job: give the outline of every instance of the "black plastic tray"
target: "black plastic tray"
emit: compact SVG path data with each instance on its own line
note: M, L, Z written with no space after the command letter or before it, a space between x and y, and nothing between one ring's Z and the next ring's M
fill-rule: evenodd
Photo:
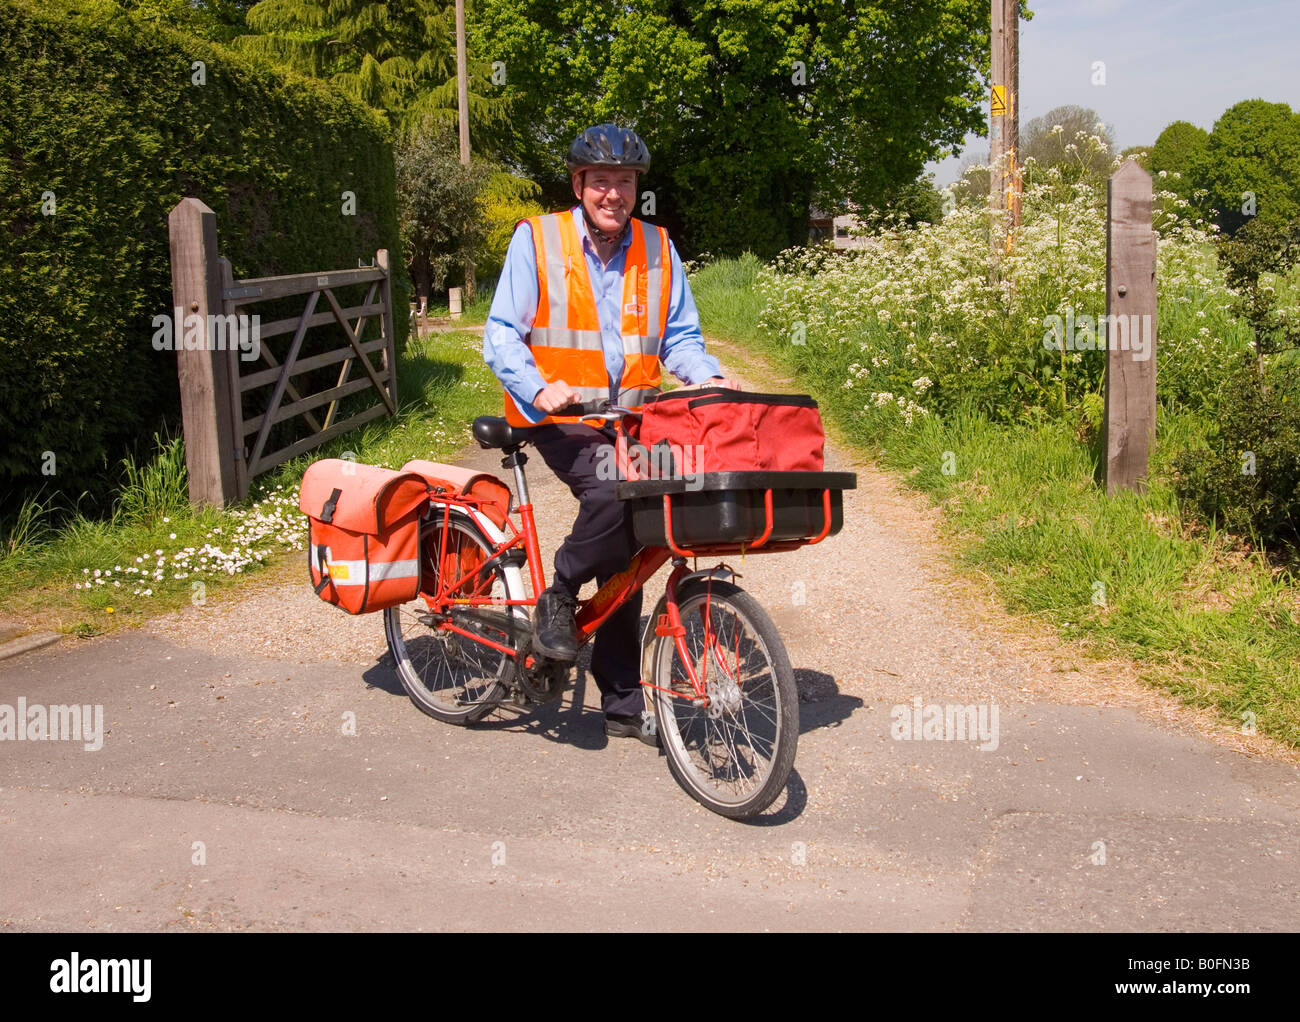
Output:
M856 474L842 472L753 472L703 473L692 478L616 482L616 497L628 502L637 541L644 546L669 546L665 523L664 496L669 496L672 544L682 549L751 543L769 533L756 552L772 544L815 540L826 529L826 494L829 490L830 526L825 535L835 535L842 527L842 491L856 488ZM772 515L770 532L767 527L766 492L771 491Z

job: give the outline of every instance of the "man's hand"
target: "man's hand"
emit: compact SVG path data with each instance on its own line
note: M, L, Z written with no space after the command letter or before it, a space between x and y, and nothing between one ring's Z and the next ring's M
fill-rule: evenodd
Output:
M581 402L581 394L562 380L553 382L547 385L534 397L532 404L538 409L545 413L550 414L571 404Z
M704 381L703 386L712 386L730 389L742 390L743 388L738 380L716 376Z

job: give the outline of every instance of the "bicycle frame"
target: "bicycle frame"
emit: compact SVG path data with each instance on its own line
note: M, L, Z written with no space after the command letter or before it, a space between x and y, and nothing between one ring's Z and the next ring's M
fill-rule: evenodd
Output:
M581 646L671 558L675 563L666 585L666 611L655 624L655 636L672 637L692 687L692 695L671 691L642 678L641 684L700 705L707 705L708 658L698 676L684 640L686 630L678 611L677 588L682 579L690 573L685 558L693 555L673 544L671 551L668 547L642 547L632 558L628 567L608 580L594 595L579 604L575 619ZM523 502L517 508L520 524L518 528L508 512L504 517L507 539L492 547L486 558L469 571L449 580L441 578L437 593L420 592L431 612L443 607L536 606L537 597L519 600L476 594L475 589L482 586L482 567L521 546L528 562L533 594L544 592L546 586L534 516L521 463L515 459L516 483ZM474 512L480 512L485 499L459 494L438 496L431 508L443 518L436 564L445 565L450 517L455 510L474 522ZM533 666L538 658L472 632L449 621L440 621L436 626L518 659L522 654L525 667ZM706 644L718 669L736 683L712 630L706 597L704 620ZM616 455L622 470L626 471L626 432L620 427ZM469 586L470 597L452 595ZM714 550L701 550L706 556ZM785 544L773 544L775 550Z

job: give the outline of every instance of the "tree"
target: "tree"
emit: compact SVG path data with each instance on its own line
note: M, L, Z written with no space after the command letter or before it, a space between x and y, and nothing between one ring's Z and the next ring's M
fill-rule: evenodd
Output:
M246 14L257 0L117 0L118 5L132 14L137 20L152 21L195 34L219 42L228 43L246 30Z
M1025 172L1026 184L1042 178L1046 170L1055 167L1060 169L1064 180L1072 182L1086 179L1094 184L1102 184L1110 174L1114 145L1113 135L1095 110L1074 105L1064 105L1052 109L1046 114L1030 121L1021 134L1020 162L1028 165Z
M926 223L936 223L943 218L943 197L934 184L933 174L926 174L901 187L890 189L885 195L883 205L877 210L878 214L909 224Z
M486 231L484 260L475 267L489 277L499 274L512 236L519 220L547 212L536 200L541 188L536 183L519 178L498 169L489 175L477 197L478 203Z
M381 5L360 0L262 0L248 11L247 22L256 34L238 37L237 47L269 56L307 75L324 78L385 116L397 129L410 132L426 121L456 126L458 116L456 74L454 6L435 0L399 0ZM474 82L490 82L491 68L471 54L469 105L471 137L476 143L488 141L481 136L502 126L509 104L490 85L487 92L474 90Z
M1166 127L1160 134L1151 150L1149 159L1151 172L1156 176L1163 170L1166 176L1160 185L1190 202L1193 197L1194 185L1191 174L1192 166L1202 153L1210 135L1203 129L1186 121L1175 121Z
M485 251L486 229L478 198L494 169L488 161L474 158L468 167L460 162L458 140L454 131L433 124L412 133L396 148L396 160L399 226L411 276L419 296L426 299L432 290L442 290L453 266L465 267L467 260L477 262Z
M1300 113L1293 113L1287 104L1254 99L1240 102L1229 108L1215 124L1203 148L1190 155L1190 169L1194 185L1207 190L1206 204L1219 211L1219 226L1230 235L1254 216L1275 224L1285 223L1300 215Z
M990 175L988 166L989 152L984 152L981 156L966 156L960 165L958 177L951 187L954 200L957 205L968 206L985 206L989 203Z
M509 156L543 184L548 201L572 201L561 158L570 141L590 123L608 120L631 125L645 138L654 158L642 189L654 193L655 218L675 232L683 253L733 254L748 249L765 256L806 239L810 203L829 208L849 200L864 208L883 205L889 191L915 181L926 161L956 150L967 132L984 128L982 74L988 73L990 12L987 0L921 0L909 4L823 0L637 0L613 6L558 0L480 0L471 36L476 51L508 69L504 89L518 101Z
M1300 217L1286 225L1261 217L1244 223L1232 237L1221 237L1218 242L1218 256L1228 284L1236 296L1233 311L1249 323L1254 333L1260 376L1264 374L1266 355L1300 346L1300 324L1279 309L1278 278L1285 278L1293 266L1300 265Z

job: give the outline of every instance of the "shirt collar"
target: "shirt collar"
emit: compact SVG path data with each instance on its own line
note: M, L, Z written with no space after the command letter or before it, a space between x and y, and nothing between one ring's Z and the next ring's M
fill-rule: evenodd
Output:
M585 219L580 205L575 205L571 210L584 249L590 251L593 255L597 254L594 243L588 232ZM620 243L619 250L623 250L630 246L633 232L629 230Z

